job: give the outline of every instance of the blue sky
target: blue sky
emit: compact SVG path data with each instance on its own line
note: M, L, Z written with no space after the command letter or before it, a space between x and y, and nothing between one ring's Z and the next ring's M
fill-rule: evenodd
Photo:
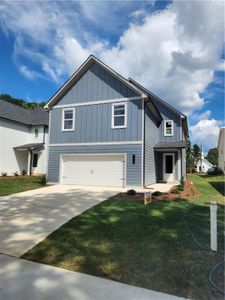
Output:
M124 76L133 78L189 116L189 125L192 142L202 144L205 151L216 146L219 128L224 125L224 5L223 1L78 1L20 1L16 2L2 1L0 5L1 20L0 25L0 93L8 93L15 97L25 99L29 101L47 101L63 83L91 53L95 55Z

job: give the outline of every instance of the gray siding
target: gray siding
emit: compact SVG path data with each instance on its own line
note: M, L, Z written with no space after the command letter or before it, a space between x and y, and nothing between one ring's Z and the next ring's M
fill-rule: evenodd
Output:
M144 175L145 181L145 185L151 184L157 182L156 165L156 158L155 154L154 149L155 144L158 142L159 138L159 129L153 116L151 112L147 106L145 106L145 137L144 158L144 171L145 177Z
M142 145L140 144L135 145L134 143L130 145L116 145L82 146L55 146L49 147L49 152L48 175L48 181L50 182L59 183L60 165L60 154L73 153L127 153L127 161L126 170L127 186L142 186ZM132 155L134 154L136 159L135 164L132 163Z
M90 67L76 83L60 100L57 104L58 105L78 103L93 101L97 101L101 100L112 99L128 97L135 97L139 95L132 90L115 77L94 62Z
M170 109L166 107L157 101L155 99L154 102L158 109L160 113L163 118L163 120L173 120L174 124L174 135L169 137L165 136L164 135L164 122L162 121L159 128L160 136L159 142L164 142L181 141L182 139L182 132L180 116L178 115Z
M51 131L50 142L51 144L60 143L75 143L98 142L132 141L142 141L142 104L141 100L133 100L127 102L127 128L115 129L111 129L112 109L112 103L104 104L88 105L76 107L75 118L75 131L62 131L62 109L58 108L52 110L51 114L50 133Z
M181 170L182 174L181 174L184 179L186 179L186 149L182 149L181 162Z

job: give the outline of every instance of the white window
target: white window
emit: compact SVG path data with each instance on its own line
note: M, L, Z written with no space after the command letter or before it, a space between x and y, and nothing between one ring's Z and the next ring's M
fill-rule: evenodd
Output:
M75 109L67 108L69 109L63 109L62 114L62 131L73 131L75 126Z
M174 125L173 120L165 120L164 123L164 136L173 136L174 132Z
M127 117L127 104L125 103L121 103L117 104L112 104L112 128L124 128L126 127Z

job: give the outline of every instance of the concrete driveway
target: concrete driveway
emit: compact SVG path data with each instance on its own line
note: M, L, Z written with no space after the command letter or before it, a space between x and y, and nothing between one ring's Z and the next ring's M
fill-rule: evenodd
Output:
M96 189L82 189L75 186L56 185L3 197L0 197L0 253L3 253L15 256L20 256L29 249L42 240L52 232L70 219L88 209L106 199L116 194L116 191Z

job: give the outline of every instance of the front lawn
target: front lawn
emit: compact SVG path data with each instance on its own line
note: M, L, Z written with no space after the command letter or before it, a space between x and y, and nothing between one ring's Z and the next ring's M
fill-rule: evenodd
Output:
M194 299L223 299L222 295L211 286L208 280L210 270L223 256L224 208L221 204L218 208L218 227L219 251L215 253L199 248L194 242L183 223L183 217L187 209L191 207L186 219L188 225L199 240L204 245L209 245L209 208L207 204L212 196L222 203L224 197L208 182L206 188L202 188L199 199L190 199L190 201L153 201L149 206L144 206L142 201L134 200L124 200L110 199L94 207L69 221L24 255L23 258L67 269L110 279L154 290ZM215 278L219 286L223 288L223 271L221 267ZM190 178L199 186L205 182L203 178L196 175Z
M30 190L42 187L43 185L43 177L41 176L18 177L20 176L16 177L0 177L0 196L4 196L29 190Z

